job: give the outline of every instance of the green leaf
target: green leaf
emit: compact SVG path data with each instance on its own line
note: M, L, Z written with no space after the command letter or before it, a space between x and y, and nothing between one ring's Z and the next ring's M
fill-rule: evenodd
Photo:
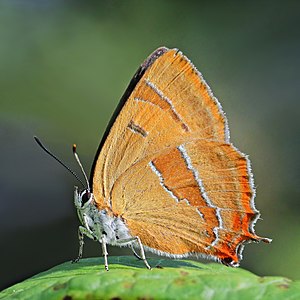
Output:
M142 262L133 257L109 257L110 272L104 271L103 259L97 258L82 259L78 264L67 262L34 276L5 290L0 293L0 299L56 299L63 299L67 300L76 299L198 299L295 299L300 299L300 282L280 277L260 277L240 268L236 269L227 267L220 264L203 264L189 260L147 259L153 269L147 270Z

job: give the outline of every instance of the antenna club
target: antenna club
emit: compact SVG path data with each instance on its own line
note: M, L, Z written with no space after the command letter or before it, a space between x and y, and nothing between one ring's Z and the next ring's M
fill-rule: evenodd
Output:
M34 140L43 148L43 147L41 142L37 136L33 136Z
M73 153L76 153L76 148L77 148L76 144L73 144L72 149L73 149Z

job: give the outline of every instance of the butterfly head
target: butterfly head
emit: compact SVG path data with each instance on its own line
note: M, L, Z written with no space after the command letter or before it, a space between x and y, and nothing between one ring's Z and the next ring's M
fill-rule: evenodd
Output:
M93 201L93 193L91 193L89 189L84 189L80 191L79 192L78 187L75 186L74 197L74 203L76 208L79 209L84 209L90 205Z

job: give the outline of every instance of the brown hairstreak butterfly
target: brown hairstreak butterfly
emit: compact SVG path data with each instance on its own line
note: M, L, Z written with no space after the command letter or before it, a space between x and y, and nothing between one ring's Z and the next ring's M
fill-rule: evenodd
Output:
M94 160L89 182L86 177L86 187L79 191L76 187L74 201L81 224L79 228L79 255L75 262L82 257L84 235L100 242L105 260L105 267L108 271L106 244L131 247L135 255L144 261L146 266L150 268L145 256L144 249L163 255L176 258L199 256L219 261L228 266L238 266L241 259L244 243L263 241L269 243L270 239L257 236L254 231L254 225L260 215L254 204L255 192L249 158L231 144L227 120L220 104L201 75L188 59L179 50L162 47L152 53L136 72L118 106L105 132ZM82 168L74 146L75 157ZM47 151L41 143L36 139L39 144Z

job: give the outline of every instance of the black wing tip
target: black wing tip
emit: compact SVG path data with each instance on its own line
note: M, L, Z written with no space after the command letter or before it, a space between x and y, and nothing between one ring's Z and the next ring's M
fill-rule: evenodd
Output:
M148 68L161 56L169 50L168 48L163 46L158 48L148 56L148 58L142 63L141 68L141 69L145 69L144 70Z

